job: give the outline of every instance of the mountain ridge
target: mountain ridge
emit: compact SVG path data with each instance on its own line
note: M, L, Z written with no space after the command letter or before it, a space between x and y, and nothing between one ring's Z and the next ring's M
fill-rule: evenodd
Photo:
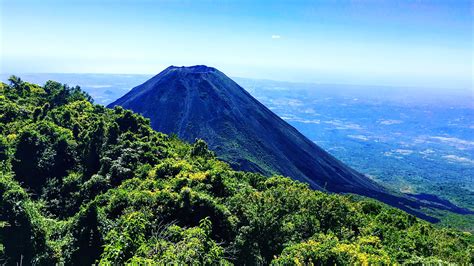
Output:
M228 116L227 112L232 112L240 118L245 118L246 115L252 115L256 113L251 110L244 110L238 109L240 98L247 97L246 101L250 102L252 109L258 109L258 112L262 112L266 119L272 119L275 124L271 126L280 126L285 127L291 137L297 137L301 144L318 150L322 160L335 159L330 155L304 136L297 130L267 108L236 83L226 76L221 72L214 68L201 65L189 67L180 67L170 66L143 84L140 90L132 90L126 97L126 102L122 101L123 97L108 106L122 105L127 108L127 102L134 101L136 97L144 96L146 97L153 96L154 90L158 87L166 84L169 80L171 75L179 80L174 88L176 93L184 88L180 86L187 86L191 84L182 84L189 78L198 78L207 83L206 86L190 86L200 93L199 97L205 97L203 93L210 94L215 93L213 99L218 99L211 104L223 104L223 109L216 112L212 112L204 119L212 121L217 116ZM166 125L162 125L163 122L168 123L168 119L152 119L151 123L153 128L168 134L175 133L179 136L189 141L193 141L196 137L202 138L208 142L211 148L219 148L210 136L202 135L195 136L186 131L190 126L186 124L192 112L197 110L198 106L189 106L193 104L191 98L196 96L194 91L183 94L183 109L178 122L173 128ZM251 160L240 160L244 165L243 170L251 170L261 172L268 175L274 170L261 164L253 165ZM219 78L224 78L233 83L232 86L215 86L214 82L208 82L208 74L217 74ZM293 177L306 182L314 188L319 189L324 189L325 184L316 182L308 178L301 178ZM153 111L146 111L146 104L143 104L144 109L138 111L148 117L153 117ZM239 93L239 98L230 97L227 93ZM263 124L265 121L260 117L253 122ZM280 172L286 173L285 168L292 166L286 165L280 168ZM377 189L375 183L370 181L369 186L373 189ZM360 175L351 169L348 171L356 175ZM162 95L167 101L169 95ZM232 165L237 166L235 162L229 161ZM342 169L343 164L337 161ZM135 110L138 106L129 109ZM270 125L261 125L267 127ZM302 164L300 167L305 168ZM244 115L240 115L243 111ZM256 143L258 144L261 138Z

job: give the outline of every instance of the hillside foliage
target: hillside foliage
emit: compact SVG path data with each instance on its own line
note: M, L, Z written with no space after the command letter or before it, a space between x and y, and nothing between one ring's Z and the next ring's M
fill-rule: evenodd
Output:
M348 195L328 194L312 190L306 185L281 176L266 177L254 173L233 171L226 163L219 161L202 139L188 145L177 138L151 130L149 121L141 116L119 107L112 109L93 104L91 98L79 88L49 81L43 86L32 84L12 76L9 84L0 83L0 260L9 264L20 263L46 265L61 263L77 265L134 263L139 264L253 264L296 265L430 263L474 264L474 242L472 234L435 226L406 213L372 200L357 200Z

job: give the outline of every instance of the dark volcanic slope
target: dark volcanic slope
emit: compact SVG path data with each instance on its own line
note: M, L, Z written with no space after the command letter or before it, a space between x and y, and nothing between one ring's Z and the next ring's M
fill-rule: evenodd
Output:
M220 158L228 162L236 169L256 171L266 174L277 173L308 183L315 189L324 189L334 192L354 193L375 198L421 216L424 216L406 207L407 205L415 208L420 207L413 201L392 195L368 178L345 165L323 150L255 99L235 82L214 68L204 66L176 67L171 66L143 84L134 88L128 93L108 106L120 105L150 118L152 126L155 130L170 134L175 133L181 138L191 142L198 138L204 139Z
M360 190L381 190L373 182L338 161L268 109L232 80L216 69L204 66L170 67L116 101L109 106L119 105L139 113L151 119L152 127L158 131L177 134L181 138L192 142L196 138L203 138L217 154L238 169L256 171L266 174L280 173L308 183L315 188L339 192L360 192Z

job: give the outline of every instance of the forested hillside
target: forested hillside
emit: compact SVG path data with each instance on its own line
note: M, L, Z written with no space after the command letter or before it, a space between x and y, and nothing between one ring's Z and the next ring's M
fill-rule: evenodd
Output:
M98 262L103 264L118 263L254 264L383 264L406 263L474 263L474 239L471 234L445 228L440 228L406 213L372 200L357 200L348 195L335 195L311 190L307 185L279 176L268 178L258 174L234 171L225 163L219 161L202 140L187 144L176 138L152 130L149 121L141 116L119 107L111 109L91 103L91 98L77 87L70 87L49 80L43 87L25 82L11 76L9 85L0 83L0 261L9 264L50 264L59 263L86 265Z

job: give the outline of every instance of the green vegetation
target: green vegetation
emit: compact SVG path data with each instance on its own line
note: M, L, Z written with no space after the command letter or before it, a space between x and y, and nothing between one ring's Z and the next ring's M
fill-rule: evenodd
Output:
M436 227L403 212L372 200L355 200L350 196L334 195L311 190L307 185L279 176L268 178L258 174L234 171L226 164L218 160L203 141L197 140L192 146L177 139L152 130L147 119L118 107L112 110L92 103L90 98L77 87L73 88L51 81L41 87L12 76L10 85L0 84L0 259L10 264L19 263L51 264L58 263L86 265L98 262L102 264L118 263L253 264L323 264L474 263L474 240L472 234L449 229Z

